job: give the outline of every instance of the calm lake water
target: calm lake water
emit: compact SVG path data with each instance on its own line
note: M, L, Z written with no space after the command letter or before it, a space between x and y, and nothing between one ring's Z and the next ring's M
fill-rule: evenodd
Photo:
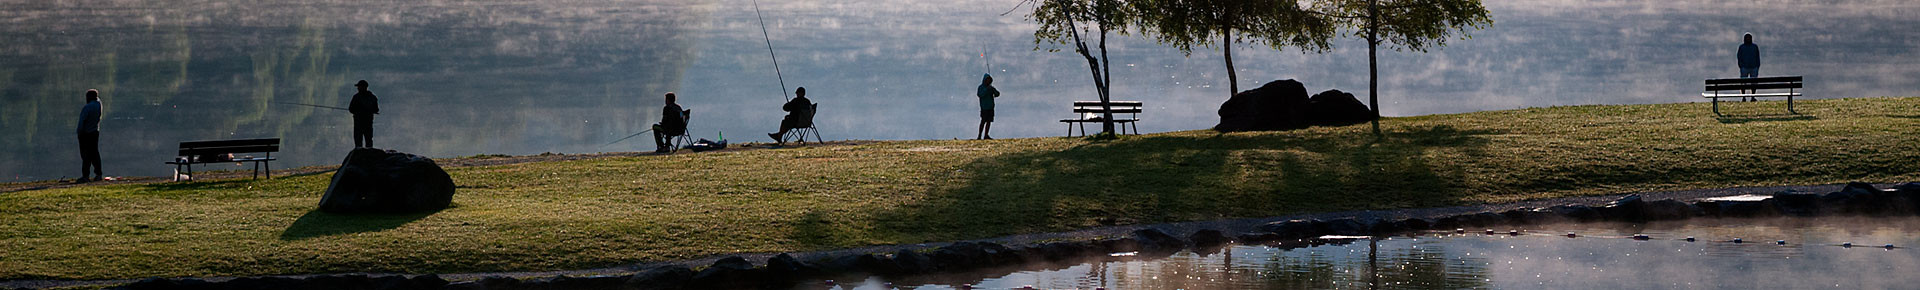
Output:
M1029 265L1030 270L1011 273L959 273L947 275L891 278L854 278L832 288L816 282L793 289L885 289L888 282L901 289L953 289L969 284L981 289L1017 289L1028 285L1038 289L1288 289L1910 289L1914 281L1910 271L1920 266L1920 253L1909 247L1920 243L1920 220L1909 218L1883 219L1822 218L1767 220L1693 220L1682 223L1560 225L1524 227L1529 231L1517 236L1479 234L1428 234L1300 247L1237 245L1202 254L1184 252L1165 258L1103 257L1102 261L1065 265ZM1651 240L1630 240L1633 234L1647 234ZM1576 232L1583 237L1565 238L1566 232ZM1885 249L1884 244L1894 244L1901 248ZM1738 237L1745 243L1727 242ZM1683 241L1690 235L1699 241Z
M652 149L644 137L603 147L658 120L662 93L676 91L693 114L691 130L699 138L762 141L777 126L783 96L750 1L613 0L483 1L0 1L0 180L36 180L77 176L74 128L84 89L104 91L103 154L108 175L165 176L178 141L272 137L286 141L275 167L332 164L350 148L350 117L341 111L279 103L283 102L344 106L356 80L367 79L383 103L374 138L380 147L438 157L490 154L579 153ZM1762 48L1765 75L1806 75L1808 95L1818 98L1911 95L1920 87L1920 30L1920 3L1908 1L1566 1L1487 1L1496 24L1430 53L1386 52L1381 55L1383 112L1397 116L1558 105L1694 102L1703 78L1737 76L1733 55L1741 32L1753 32ZM1020 0L798 0L761 3L788 87L806 87L821 106L820 129L827 139L938 139L971 137L977 117L973 88L990 65L1001 91L995 135L1002 138L1063 135L1068 101L1096 99L1083 60L1060 45L1034 45L1023 10L1002 16ZM1189 56L1142 38L1118 37L1111 42L1116 99L1146 101L1142 132L1205 129L1218 120L1214 112L1229 93L1218 51L1201 50ZM1345 40L1331 53L1313 54L1242 46L1235 52L1243 89L1276 79L1300 79L1313 92L1335 88L1365 95L1365 50L1361 42Z

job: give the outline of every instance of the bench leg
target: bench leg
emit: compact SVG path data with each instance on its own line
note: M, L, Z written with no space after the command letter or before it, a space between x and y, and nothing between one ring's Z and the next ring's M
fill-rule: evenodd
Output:
M1790 88L1789 93L1787 97L1787 103L1790 114L1798 115L1797 111L1795 111L1793 102L1793 98L1792 94L1796 91Z
M1718 109L1719 108L1718 103L1718 98L1712 98L1712 109L1713 113L1717 116L1721 116L1721 114Z

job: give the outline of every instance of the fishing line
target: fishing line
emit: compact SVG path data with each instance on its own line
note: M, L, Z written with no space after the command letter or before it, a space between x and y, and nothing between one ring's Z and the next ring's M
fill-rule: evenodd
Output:
M778 78L782 87L783 99L791 100L787 92L787 88L784 83L784 78L781 72L776 55L770 41L770 35L767 31L763 15L762 15L757 0L753 2L756 14L763 32L763 37L768 47L770 56L776 69L776 75Z

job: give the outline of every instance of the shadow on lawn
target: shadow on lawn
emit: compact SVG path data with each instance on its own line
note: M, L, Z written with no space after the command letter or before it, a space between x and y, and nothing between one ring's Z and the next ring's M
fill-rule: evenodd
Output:
M1391 130L1381 139L1361 129L1315 136L1268 134L1217 134L1213 135L1134 137L1118 142L1093 143L1061 151L1006 155L975 160L954 175L969 181L958 188L934 189L928 201L876 216L879 234L938 240L1010 234L1023 231L1047 231L1096 226L1277 215L1291 213L1385 207L1432 206L1454 204L1469 191L1453 184L1463 171L1450 163L1430 161L1429 150L1445 148L1473 156L1485 156L1486 135L1503 133L1485 130L1462 131L1448 125Z
M289 241L333 235L381 231L396 228L400 226L432 215L439 212L438 210L430 212L407 214L336 214L323 212L316 209L308 212L296 220L279 236L282 241Z
M1758 115L1754 116L1723 116L1715 118L1722 124L1739 124L1759 122L1801 121L1818 120L1818 117L1809 115Z

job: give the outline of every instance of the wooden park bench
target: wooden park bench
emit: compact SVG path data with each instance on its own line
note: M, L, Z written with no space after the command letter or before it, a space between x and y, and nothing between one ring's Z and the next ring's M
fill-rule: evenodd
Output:
M1133 134L1139 134L1137 127L1138 118L1137 114L1141 112L1143 107L1143 102L1137 101L1112 101L1104 104L1098 101L1074 101L1073 106L1073 112L1079 115L1077 119L1064 119L1059 121L1068 124L1068 136L1073 136L1073 129L1077 124L1080 128L1081 135L1086 135L1085 123L1102 123L1104 117L1107 113L1118 114L1130 114L1127 118L1116 118L1112 121L1120 126L1119 133L1126 133L1128 127L1133 128Z
M1803 96L1798 90L1802 88L1802 76L1778 76L1776 77L1709 79L1705 80L1705 91L1702 96L1713 100L1713 112L1720 116L1718 100L1722 98L1755 98L1782 97L1786 98L1789 113L1798 114L1793 108L1793 98ZM1760 90L1776 90L1772 92L1760 92ZM1749 90L1755 93L1743 93ZM1785 89L1785 92L1776 91ZM1730 90L1730 93L1722 93Z
M191 175L193 164L201 164L237 162L254 162L254 178L260 178L264 167L266 177L270 179L270 162L277 159L271 157L271 153L279 151L281 141L279 138L264 138L260 139L214 140L181 142L179 146L178 155L174 161L165 162L176 167L176 171ZM264 156L238 156L227 158L231 154L248 154L251 153L264 153ZM175 173L173 181L179 181L180 173Z

